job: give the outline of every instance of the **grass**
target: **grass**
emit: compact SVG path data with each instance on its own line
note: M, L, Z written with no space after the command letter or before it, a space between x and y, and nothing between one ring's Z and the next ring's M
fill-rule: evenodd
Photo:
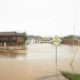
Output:
M80 80L80 74L72 73L67 72L63 71L60 71L63 76L69 80Z

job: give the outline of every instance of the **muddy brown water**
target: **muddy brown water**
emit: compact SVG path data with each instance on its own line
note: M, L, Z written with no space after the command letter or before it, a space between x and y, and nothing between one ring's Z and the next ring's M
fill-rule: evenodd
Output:
M55 52L55 46L54 46L50 44L31 44L27 46L28 48L26 52L26 56L18 56L18 57L13 59L4 57L1 56L0 61L0 80L67 80L60 74L59 70L72 72L79 73L80 73L80 67L79 69L80 61L80 48L78 47L77 54L74 61L73 66L71 66L69 65L76 49L77 47L77 46L60 45L58 47L58 52L57 56L58 54L57 58L58 56L57 69L57 77L56 74L56 70L55 55L56 55Z

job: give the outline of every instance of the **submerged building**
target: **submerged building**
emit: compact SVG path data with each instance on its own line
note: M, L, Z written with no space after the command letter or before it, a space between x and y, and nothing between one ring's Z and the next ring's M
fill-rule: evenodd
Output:
M65 36L62 41L63 44L72 45L80 45L80 36L74 35L67 35L69 36Z
M21 46L25 45L25 35L26 37L25 33L21 33L13 32L0 32L0 47L7 46Z
M63 44L72 45L78 45L79 44L79 40L75 39L76 40L72 39L63 39Z

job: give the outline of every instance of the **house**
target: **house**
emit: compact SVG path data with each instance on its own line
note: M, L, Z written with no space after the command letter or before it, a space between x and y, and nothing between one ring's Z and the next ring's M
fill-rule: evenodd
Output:
M23 46L25 43L25 33L21 33L13 32L0 32L0 47L7 46Z

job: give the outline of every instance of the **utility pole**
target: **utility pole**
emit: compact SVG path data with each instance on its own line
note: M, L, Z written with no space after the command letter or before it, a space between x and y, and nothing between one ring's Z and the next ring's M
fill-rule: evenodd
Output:
M79 40L77 40L77 47L75 51L74 50L74 54L70 63L70 65L72 65L74 61L75 57L76 56L79 44ZM73 50L74 48L75 42L74 44L75 40L74 42L75 38L75 25L73 28L73 35L74 33L73 40Z

